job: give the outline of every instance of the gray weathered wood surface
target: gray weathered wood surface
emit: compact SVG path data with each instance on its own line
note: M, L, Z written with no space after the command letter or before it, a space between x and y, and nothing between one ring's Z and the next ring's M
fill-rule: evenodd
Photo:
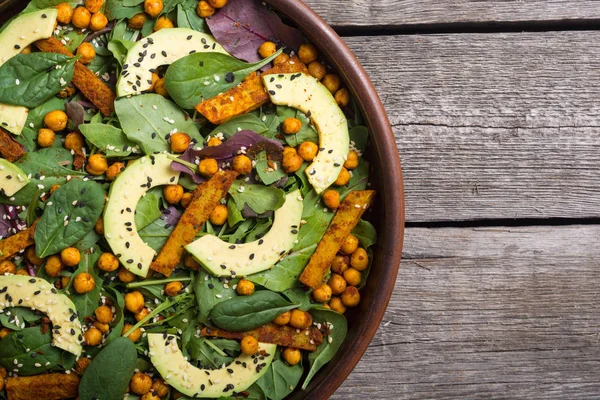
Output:
M337 27L356 27L371 28L375 27L396 28L408 28L415 26L438 24L506 22L584 20L594 20L600 18L600 8L596 0L436 0L425 0L421 1L405 0L306 0L306 2L330 24Z

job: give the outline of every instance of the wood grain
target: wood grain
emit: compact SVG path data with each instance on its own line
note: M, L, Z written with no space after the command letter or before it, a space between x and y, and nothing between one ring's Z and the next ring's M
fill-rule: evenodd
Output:
M421 1L399 0L327 0L305 0L306 3L330 24L337 27L367 27L371 29L379 27L388 28L440 24L481 23L582 20L592 20L600 17L600 8L595 0L578 0L574 1L560 0L529 0L525 1L513 0L506 1L490 0L425 0Z
M595 398L600 391L597 373L600 363L600 260L600 249L597 245L600 225L582 226L467 229L454 228L438 229L412 228L406 231L405 255L391 303L374 340L358 366L332 399L360 399L366 394L374 399L468 398L569 398Z
M587 218L600 216L600 104L599 31L566 32L424 35L353 37L346 40L370 75L388 111L402 159L405 181L407 222L432 221L561 217Z

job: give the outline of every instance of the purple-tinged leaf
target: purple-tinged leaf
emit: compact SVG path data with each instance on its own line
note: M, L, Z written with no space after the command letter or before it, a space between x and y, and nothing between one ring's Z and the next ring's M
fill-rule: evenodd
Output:
M92 33L87 36L84 40L84 42L91 42L95 39L112 30L115 24L115 20L111 20L106 26L106 27L98 31Z
M163 210L163 215L159 218L161 219L171 226L175 226L178 222L181 216L181 214L175 207L171 206L170 205L167 209Z
M277 14L257 0L230 0L227 5L219 10L214 16L206 20L212 34L223 47L232 55L248 62L256 62L261 60L257 50L264 41L271 41L292 50L296 51L303 42L303 36L298 29L285 25Z
M12 235L12 229L13 227L11 223L12 217L8 210L9 205L2 205L0 208L0 239L5 238Z
M84 123L85 110L83 106L80 102L76 101L71 101L65 104L65 109L67 114L69 118L74 124L77 131L79 126Z

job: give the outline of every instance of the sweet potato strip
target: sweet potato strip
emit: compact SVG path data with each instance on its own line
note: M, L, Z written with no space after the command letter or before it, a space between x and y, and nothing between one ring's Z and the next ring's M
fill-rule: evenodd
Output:
M365 211L372 204L376 191L366 190L364 191L354 191L348 194L339 208L331 223L320 241L315 252L311 257L303 272L299 278L300 282L314 289L321 285L334 259L336 254L340 249L344 240L352 231Z
M69 374L53 373L51 374L44 374L26 377L9 377L6 381L6 389L8 400L27 400L36 399L53 400L68 399L77 397L80 379L76 374Z
M0 261L2 261L10 258L22 250L31 245L34 244L34 238L35 222L32 226L14 235L8 237L0 241Z
M244 332L232 332L219 329L207 328L202 328L201 335L230 339L240 340L247 335L255 337L260 342L276 344L283 346L296 348L311 351L315 351L318 345L323 344L323 335L315 326L308 329L309 334L307 336L306 330L302 330L298 333L296 329L289 326L280 326L273 324L268 324L259 328Z
M78 61L75 64L75 69L72 81L75 86L81 91L83 95L93 103L105 116L110 116L114 110L115 93L97 76L83 64ZM35 44L41 51L63 54L69 56L74 56L60 41L53 37L36 41Z
M0 128L0 152L1 156L10 162L14 162L15 161L25 154L25 150L24 150L22 145L13 139L10 134L5 131L5 130Z
M184 246L193 241L212 211L220 201L227 193L238 173L234 171L220 171L209 180L199 185L194 192L191 202L182 215L179 221L162 249L155 260L151 264L150 268L155 271L159 272L168 277L180 261L184 252Z
M259 75L254 74L239 85L225 92L210 99L204 101L196 106L196 110L209 120L212 124L221 124L232 118L249 112L265 104L269 99L261 79ZM286 62L277 65L260 75L305 72L307 72L307 67L296 57L292 57Z

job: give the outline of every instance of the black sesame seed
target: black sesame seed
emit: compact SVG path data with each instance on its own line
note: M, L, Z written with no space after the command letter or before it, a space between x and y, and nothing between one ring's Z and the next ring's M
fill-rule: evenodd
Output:
M274 85L277 87L275 88L282 89L282 85L278 84Z
M44 19L48 18L47 17L47 16L45 13L40 16Z
M270 82L272 82L276 79L274 77L271 77Z
M264 242L263 238L262 240L261 238L258 243L258 245L262 245Z
M274 95L276 94L276 92L272 90L269 90L269 94Z
M298 230L294 229L292 230L291 231L292 234L297 234L298 232Z
M132 64L136 67L140 67L140 65L141 64L137 63Z
M130 264L133 263L134 260L132 259L128 259L127 262L128 263Z
M35 283L36 281L36 279L32 279L34 278L30 279L29 280L30 283Z
M128 242L125 243L126 248L129 248L130 247L130 243Z
M154 53L153 52L150 56L151 59L155 59L156 54Z
M151 137L152 139L156 138L157 135L156 132L152 132Z
M338 163L334 163L334 165L333 163L334 167L338 167L341 165Z
M164 51L161 51L161 53L163 57L167 57L167 55L166 51L162 50Z
M249 259L252 260L254 259L254 253L252 253L251 255L250 253Z
M227 266L225 265L220 265L221 268L225 270L226 268L227 270Z
M188 37L185 39L190 40L192 39L192 35L188 35L190 36L186 36Z
M230 83L234 82L235 78L234 74L231 72L227 72L225 76L225 81L229 83Z
M235 245L231 245L230 244L229 249L234 249L237 247Z

